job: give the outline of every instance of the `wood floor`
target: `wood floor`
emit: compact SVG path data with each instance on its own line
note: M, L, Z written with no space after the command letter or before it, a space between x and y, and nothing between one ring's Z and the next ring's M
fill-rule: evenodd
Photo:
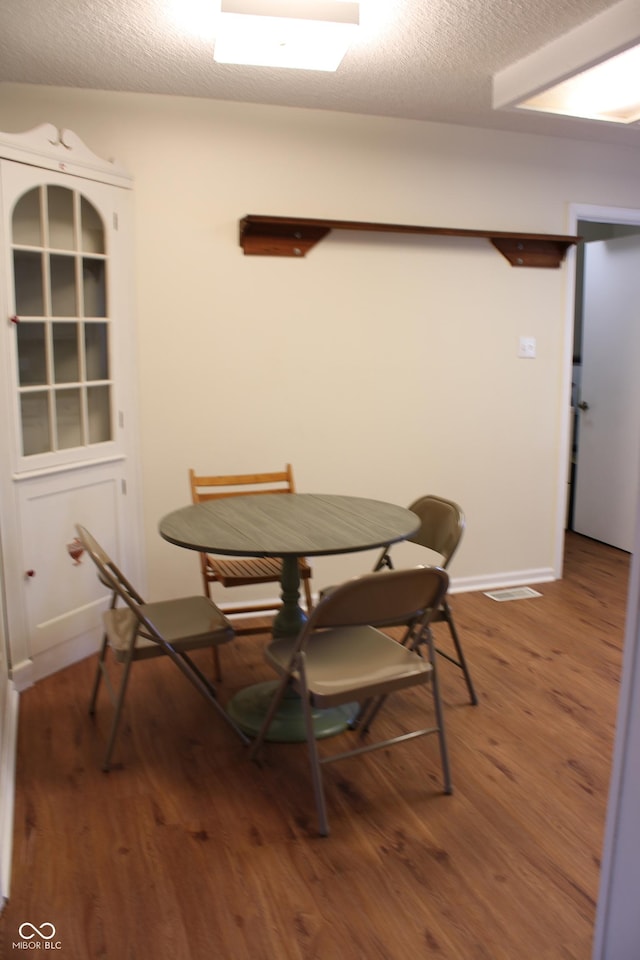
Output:
M44 680L21 696L13 867L11 897L0 917L0 957L12 957L20 923L54 923L62 960L404 960L409 957L443 960L589 960L618 693L628 573L628 555L570 534L564 581L538 587L543 597L498 604L480 593L454 596L454 610L481 700L470 707L459 671L443 662L441 669L455 794L442 795L436 740L430 737L324 767L331 837L319 839L304 745L267 744L262 769L248 761L244 747L169 662L134 664L123 733L115 751L122 766L106 775L99 769L109 713L104 699L93 723L86 710L95 661L87 660ZM264 637L244 636L223 651L222 699L251 682L271 677L261 655ZM376 733L410 721L423 702L415 692L387 704ZM205 650L198 660L208 669L211 660Z

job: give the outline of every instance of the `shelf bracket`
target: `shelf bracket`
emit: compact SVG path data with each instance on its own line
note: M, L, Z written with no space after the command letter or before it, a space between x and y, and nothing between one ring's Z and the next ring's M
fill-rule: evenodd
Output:
M274 222L272 218L268 218L268 223L255 223L253 217L245 217L240 224L240 243L246 255L302 257L330 232L330 227L289 221L282 223Z
M558 268L565 258L568 247L573 243L577 243L580 238L556 238L552 236L545 238L508 237L490 236L489 238L494 247L507 259L512 266L527 267Z

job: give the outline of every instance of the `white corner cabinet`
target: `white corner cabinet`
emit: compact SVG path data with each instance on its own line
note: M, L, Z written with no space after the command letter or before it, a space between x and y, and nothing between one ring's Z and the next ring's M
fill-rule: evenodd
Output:
M90 558L74 559L75 523L83 523L133 578L140 575L139 498L133 272L132 179L119 166L94 155L74 133L46 124L22 134L0 133L0 452L0 570L7 658L13 682L18 690L92 652L98 645L106 592L98 583Z

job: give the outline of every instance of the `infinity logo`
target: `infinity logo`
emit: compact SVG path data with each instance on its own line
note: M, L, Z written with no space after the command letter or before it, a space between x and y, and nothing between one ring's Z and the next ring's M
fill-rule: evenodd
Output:
M19 935L26 940L30 940L37 935L44 940L50 940L55 936L56 930L54 925L48 922L43 922L39 928L28 922L20 924L19 931ZM50 928L51 933L47 934L44 932L45 928ZM33 932L29 934L23 932L27 929L31 929Z

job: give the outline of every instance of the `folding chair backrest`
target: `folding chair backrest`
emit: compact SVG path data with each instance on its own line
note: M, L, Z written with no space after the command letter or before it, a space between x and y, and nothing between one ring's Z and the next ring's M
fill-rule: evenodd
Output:
M81 525L76 525L78 536L85 550L96 566L98 571L98 577L101 583L113 592L114 598L119 597L135 611L136 606L144 602L142 598L106 552L88 530Z
M417 567L405 570L393 570L383 576L373 573L350 580L328 593L315 608L302 632L305 637L315 630L323 628L365 625L376 626L412 624L425 618L428 611L437 609L445 596L449 580L447 573L440 567Z
M421 521L421 525L418 531L407 539L439 554L442 558L442 567L447 568L460 542L465 526L465 518L462 510L455 502L433 495L428 495L420 498L410 505L409 509L418 515Z
M196 475L194 470L190 469L189 473L192 497L194 504L224 497L260 494L295 493L295 488L292 467L288 463L284 471L265 473L215 476Z
M78 524L76 528L80 540L98 569L98 578L105 586L113 592L111 607L115 608L118 597L131 610L135 617L135 621L122 620L132 628L136 620L138 624L137 631L139 635L160 643L162 647L166 646L164 639L155 626L146 616L143 609L144 601L106 552L89 532L83 527Z

